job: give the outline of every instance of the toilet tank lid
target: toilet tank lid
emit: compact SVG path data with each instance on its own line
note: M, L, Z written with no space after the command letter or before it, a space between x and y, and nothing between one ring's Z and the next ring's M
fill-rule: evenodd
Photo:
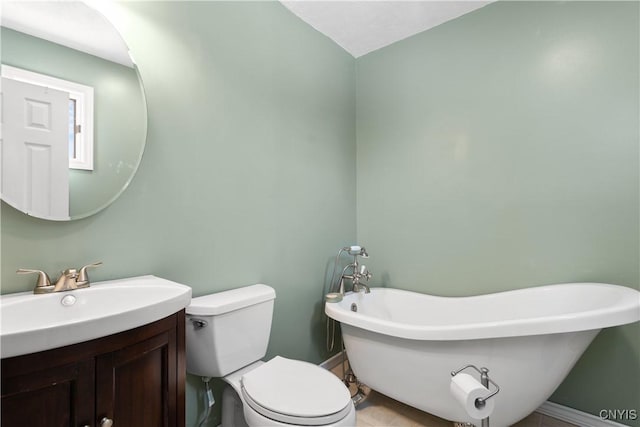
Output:
M232 311L243 308L263 302L275 299L275 290L269 286L262 284L256 284L254 285L238 288L203 296L192 298L191 303L186 309L186 313L192 315L201 315L206 316L223 314Z

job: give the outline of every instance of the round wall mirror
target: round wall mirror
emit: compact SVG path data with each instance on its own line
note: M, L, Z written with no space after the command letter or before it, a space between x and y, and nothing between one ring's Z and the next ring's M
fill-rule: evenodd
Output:
M104 209L123 192L135 174L144 150L147 128L147 112L143 88L139 73L124 41L113 25L98 11L81 1L3 1L0 24L2 91L1 195L4 202L30 216L60 221L84 218Z

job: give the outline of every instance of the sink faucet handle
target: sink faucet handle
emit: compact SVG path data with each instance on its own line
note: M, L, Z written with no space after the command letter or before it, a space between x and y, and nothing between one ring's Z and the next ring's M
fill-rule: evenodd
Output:
M37 280L36 287L38 288L42 287L51 286L51 282L49 277L46 272L40 270L26 269L21 268L16 271L17 274L29 274L34 273L39 275Z
M94 262L96 263L89 264L84 266L79 270L77 278L77 282L89 282L89 280L88 275L86 270L89 268L94 268L102 265L102 262Z

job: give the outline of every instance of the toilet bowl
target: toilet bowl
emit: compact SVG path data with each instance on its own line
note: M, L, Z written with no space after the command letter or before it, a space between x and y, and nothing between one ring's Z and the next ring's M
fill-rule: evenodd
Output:
M257 362L223 378L233 389L242 404L243 413L247 426L355 426L355 410L348 391L335 375L315 365L309 363L276 356L268 362ZM228 425L238 426L237 422L229 421ZM223 413L223 427L227 419Z
M266 353L270 332L275 291L266 285L259 284L195 298L187 309L187 371L196 375L221 378L233 389L233 393L226 390L223 394L222 427L295 426L312 426L339 427L356 426L355 409L348 390L336 376L322 368L310 363L277 356L266 362L260 360ZM242 419L235 409L241 406Z

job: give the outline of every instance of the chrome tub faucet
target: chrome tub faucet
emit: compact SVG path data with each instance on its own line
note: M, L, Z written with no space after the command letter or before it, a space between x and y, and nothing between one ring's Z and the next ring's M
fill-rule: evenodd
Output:
M338 281L335 285L332 285L332 289L336 287L339 289L336 291L343 295L345 292L345 279L352 281L352 292L359 292L363 289L365 293L371 293L368 284L361 282L370 280L373 275L366 266L358 262L358 257L368 258L368 253L364 247L356 246L342 248L335 259L337 264L339 256L342 252L346 252L354 257L353 262L344 267Z

